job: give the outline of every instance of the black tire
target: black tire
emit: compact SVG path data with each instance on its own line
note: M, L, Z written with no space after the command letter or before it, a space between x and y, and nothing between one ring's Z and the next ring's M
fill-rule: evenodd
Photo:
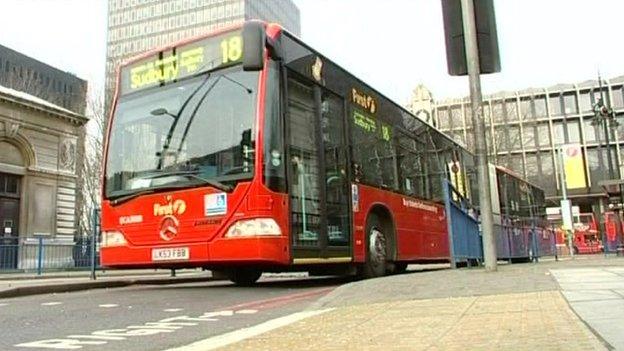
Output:
M253 269L235 269L228 273L228 278L235 284L239 286L251 286L255 284L257 280L261 277L262 273L261 271Z
M366 260L360 271L360 277L366 279L384 276L387 268L387 256L386 233L383 232L384 228L383 224L376 214L371 214L367 222L366 229Z

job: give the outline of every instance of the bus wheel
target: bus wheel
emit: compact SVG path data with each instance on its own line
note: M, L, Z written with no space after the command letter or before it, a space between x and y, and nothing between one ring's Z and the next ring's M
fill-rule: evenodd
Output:
M248 269L238 268L240 269L235 269L228 273L228 277L232 282L239 286L251 286L255 284L257 280L261 277L262 273L261 271L253 269Z
M367 243L366 262L362 268L361 275L364 278L371 278L383 276L386 271L387 252L386 247L386 239L384 234L381 230L383 227L381 222L376 215L372 215L367 225Z

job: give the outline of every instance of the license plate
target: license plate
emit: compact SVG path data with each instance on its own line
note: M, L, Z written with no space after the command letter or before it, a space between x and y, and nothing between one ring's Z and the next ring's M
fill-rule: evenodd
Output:
M152 249L152 260L155 261L181 260L188 260L190 256L188 247L177 247L179 248L174 248Z

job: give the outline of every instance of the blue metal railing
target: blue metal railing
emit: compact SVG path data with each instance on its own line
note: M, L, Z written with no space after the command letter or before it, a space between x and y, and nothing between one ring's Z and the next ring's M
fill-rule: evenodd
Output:
M45 237L26 237L0 238L0 273L17 272L35 272L39 275L47 271L76 270L91 270L93 279L95 276L95 272L99 267L99 249L98 245L100 228L100 213L98 208L92 212L92 222L91 235L78 237L74 242L68 242Z

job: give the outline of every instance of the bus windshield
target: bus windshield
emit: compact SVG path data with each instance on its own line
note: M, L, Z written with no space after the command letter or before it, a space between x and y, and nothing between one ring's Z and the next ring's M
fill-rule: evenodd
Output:
M253 173L254 138L258 72L244 72L239 66L201 75L174 83L123 96L119 100L112 123L107 157L105 195L110 199L161 188L193 186L200 184L218 185L225 184L220 190L228 190L238 181L251 178Z

